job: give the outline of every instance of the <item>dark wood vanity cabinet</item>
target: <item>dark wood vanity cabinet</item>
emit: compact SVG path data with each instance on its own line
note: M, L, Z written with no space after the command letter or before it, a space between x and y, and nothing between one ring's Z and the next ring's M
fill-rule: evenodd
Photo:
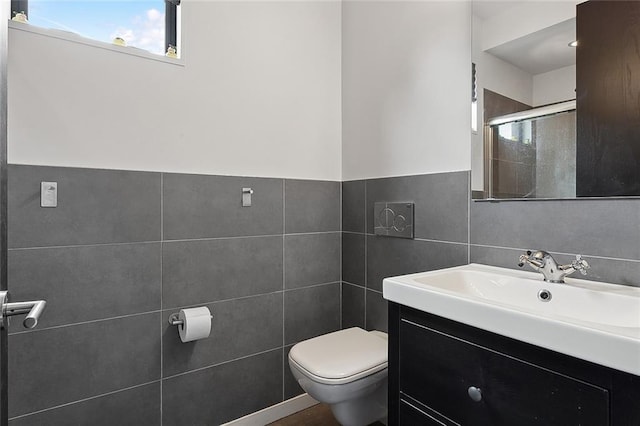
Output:
M389 425L420 425L567 426L571 425L594 426L616 425L621 426L640 425L640 377L620 372L422 312L389 302Z

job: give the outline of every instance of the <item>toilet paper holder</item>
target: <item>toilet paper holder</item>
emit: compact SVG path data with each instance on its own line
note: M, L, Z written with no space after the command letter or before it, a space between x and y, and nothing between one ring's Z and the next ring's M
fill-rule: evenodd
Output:
M179 313L174 313L170 315L168 319L169 324L173 326L183 325L184 323L184 321L179 319Z
M173 326L177 326L185 324L184 323L184 321L180 319L179 318L179 313L177 312L172 314L171 314L168 319L168 323ZM213 315L209 315L211 316L209 317L213 319Z

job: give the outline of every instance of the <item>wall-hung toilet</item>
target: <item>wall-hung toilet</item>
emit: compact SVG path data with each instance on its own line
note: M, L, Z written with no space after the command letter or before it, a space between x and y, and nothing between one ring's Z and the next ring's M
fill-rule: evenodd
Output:
M385 417L387 413L387 367L388 363L387 334L379 331L368 332L360 328L355 327L319 336L296 344L289 353L289 365L294 376L302 388L311 396L318 401L329 404L336 420L345 426L365 426Z

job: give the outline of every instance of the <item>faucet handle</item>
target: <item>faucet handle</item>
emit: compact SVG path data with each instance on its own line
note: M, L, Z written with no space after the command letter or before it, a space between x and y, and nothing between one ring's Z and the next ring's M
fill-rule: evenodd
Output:
M579 253L577 256L576 254L576 260L572 261L571 265L574 269L579 271L583 275L587 275L587 270L590 269L590 266L586 260L582 259L582 257Z
M531 250L527 250L526 253L519 256L519 261L518 265L519 267L523 267L524 263L529 260L529 256L532 254Z
M527 258L526 255L522 254L524 255L520 255L519 260L518 267L523 267L524 263L525 262Z

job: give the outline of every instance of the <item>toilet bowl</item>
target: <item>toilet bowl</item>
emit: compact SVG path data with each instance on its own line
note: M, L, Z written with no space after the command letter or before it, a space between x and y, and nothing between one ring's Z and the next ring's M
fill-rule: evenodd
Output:
M344 426L365 426L385 417L387 413L387 334L379 331L368 332L358 327L354 327L320 336L296 344L289 353L289 365L293 375L303 389L313 398L329 405L337 421Z

